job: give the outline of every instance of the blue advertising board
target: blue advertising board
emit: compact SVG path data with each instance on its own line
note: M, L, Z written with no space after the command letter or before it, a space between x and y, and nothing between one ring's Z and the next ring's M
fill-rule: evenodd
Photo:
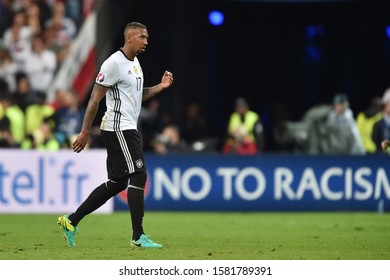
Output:
M282 155L274 154L254 156L242 156L202 155L171 155L167 156L151 155L146 155L145 159L148 171L148 178L145 194L145 206L147 210L188 211L379 211L390 211L390 172L388 167L390 159L387 155L369 156L334 156ZM115 197L114 210L123 210L128 209L125 191Z

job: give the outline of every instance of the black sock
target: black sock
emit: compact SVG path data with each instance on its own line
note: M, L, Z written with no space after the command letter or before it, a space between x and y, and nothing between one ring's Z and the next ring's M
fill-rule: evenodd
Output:
M69 219L71 222L72 226L77 226L80 221L87 215L91 213L97 209L105 203L113 196L112 192L110 192L106 185L106 183L103 183L92 191L90 195L87 198L78 208L75 212L69 215Z
M138 240L142 234L144 234L143 228L144 206L144 190L129 187L127 196L130 213L131 217L133 233L132 239L134 240Z

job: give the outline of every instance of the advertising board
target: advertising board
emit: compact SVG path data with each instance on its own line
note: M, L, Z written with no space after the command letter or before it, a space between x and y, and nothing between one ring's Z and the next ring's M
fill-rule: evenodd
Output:
M70 150L53 152L26 151L2 149L0 152L0 213L68 213L75 210L78 205L88 196L91 191L106 180L106 155L105 150L89 150L79 154L76 154ZM97 210L97 213L109 213L113 211L113 200L109 200L104 206Z

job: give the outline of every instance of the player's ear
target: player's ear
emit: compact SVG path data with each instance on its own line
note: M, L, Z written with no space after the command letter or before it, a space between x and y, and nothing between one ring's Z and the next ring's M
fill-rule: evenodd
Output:
M131 37L131 30L126 30L125 34L124 35L126 36L124 36L127 43L130 39Z

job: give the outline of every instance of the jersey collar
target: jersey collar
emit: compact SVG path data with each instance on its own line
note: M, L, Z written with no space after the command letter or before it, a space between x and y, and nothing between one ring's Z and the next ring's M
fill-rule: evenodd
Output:
M135 61L130 59L129 59L124 52L122 48L120 48L119 51L122 52L123 55L130 61Z

